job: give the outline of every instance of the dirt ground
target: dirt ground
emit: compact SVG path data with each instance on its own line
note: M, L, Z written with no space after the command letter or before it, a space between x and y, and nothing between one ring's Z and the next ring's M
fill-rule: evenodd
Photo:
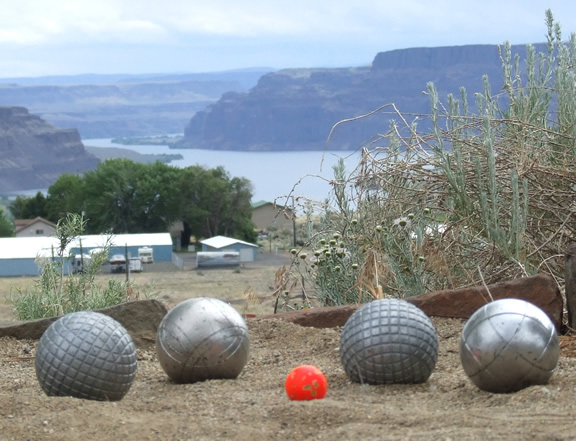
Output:
M34 369L34 352L38 342L0 339L0 440L221 440L458 440L576 440L576 363L573 338L562 337L560 362L548 385L530 387L512 394L494 394L480 391L466 377L459 360L459 337L464 324L462 320L433 318L440 341L439 358L434 372L426 384L373 386L350 383L339 361L339 330L305 328L280 321L249 318L247 322L251 338L251 356L241 375L236 380L216 380L184 385L171 384L156 360L154 346L139 351L138 374L128 394L120 402L97 402L72 398L46 397L37 382ZM142 274L142 282L147 283L152 279L160 298L171 304L192 296L216 294L220 298L228 291L240 310L247 289L257 294L261 304L249 304L256 314L269 313L275 266L256 266L236 272L229 270L206 271L201 275L196 271L180 271ZM313 364L320 368L328 379L329 389L325 399L303 402L289 401L284 391L284 382L290 370L301 364Z

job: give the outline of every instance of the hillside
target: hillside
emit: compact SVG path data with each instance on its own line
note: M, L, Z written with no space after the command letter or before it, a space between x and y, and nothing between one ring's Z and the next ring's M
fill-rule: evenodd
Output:
M424 92L428 82L434 82L442 100L450 93L460 97L460 86L465 87L469 95L482 90L482 75L488 75L494 91L501 89L502 75L498 47L494 45L471 45L433 48L418 48L390 51L377 54L370 67L327 69L287 69L265 74L253 89L245 93L230 92L192 117L185 130L185 137L177 147L222 150L264 151L269 150L323 150L331 128L340 121L366 114L386 104L393 104L410 119L416 115L430 113L430 99ZM328 148L332 150L353 150L375 135L386 131L394 114L379 112L369 117L338 126L331 137ZM524 59L526 51L524 46L514 46L512 50Z
M73 129L59 129L48 123L37 116L31 114L24 107L0 107L0 193L29 189L41 189L46 188L50 185L63 173L79 173L95 168L100 161L85 150L77 130Z
M109 138L127 136L146 136L162 134L181 133L192 115L219 99L223 93L230 91L243 92L254 86L261 75L273 69L259 69L200 74L142 75L86 75L34 78L17 78L0 80L0 106L24 106L32 113L59 127L77 129L83 139L92 138Z

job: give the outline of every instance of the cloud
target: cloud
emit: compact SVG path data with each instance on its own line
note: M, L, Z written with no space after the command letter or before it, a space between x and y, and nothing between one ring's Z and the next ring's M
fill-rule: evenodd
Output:
M294 0L287 2L268 0L49 0L18 0L3 9L0 15L0 75L7 76L89 72L199 71L229 69L254 66L291 67L330 67L368 64L377 52L413 47L467 44L497 44L508 40L515 44L544 41L546 34L544 11L547 6L552 9L566 36L576 29L576 15L572 13L572 6L564 0L548 0L544 8L539 0L486 0L482 2L405 0L394 2L366 0Z
M379 2L367 0L293 0L289 3L266 0L161 0L50 0L20 0L3 9L0 18L0 42L23 45L91 41L141 42L161 41L172 42L195 36L209 36L247 38L288 37L313 40L378 38L385 44L390 41L396 46L405 47L417 41L433 43L436 38L453 41L486 38L503 40L505 33L523 35L533 34L536 28L544 30L544 9L538 0L512 0L507 2L488 0L481 2L404 0L400 2ZM549 0L550 8L561 7L563 12L567 10L561 0ZM559 16L560 20L571 18L571 13L569 17Z
M105 0L96 2L80 0L72 2L65 0L52 0L48 2L40 0L22 0L13 4L14 6L3 10L0 16L0 44L33 45L70 43L75 44L82 41L111 41L119 39L123 41L144 41L163 37L167 32L151 20L133 18L131 14L122 14L115 1Z

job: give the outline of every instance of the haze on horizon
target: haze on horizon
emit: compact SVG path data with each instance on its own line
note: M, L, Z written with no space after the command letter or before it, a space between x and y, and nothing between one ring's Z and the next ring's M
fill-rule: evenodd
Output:
M564 0L525 0L470 2L455 0L438 1L408 0L400 2L326 0L281 2L265 0L213 0L209 2L194 0L102 0L98 1L40 0L22 0L5 5L0 16L0 78L87 74L122 74L210 72L256 67L286 68L295 67L342 67L368 65L378 52L403 48L448 46L468 44L500 44L506 41L516 44L545 42L545 9L551 9L566 38L576 30L576 16L570 3Z

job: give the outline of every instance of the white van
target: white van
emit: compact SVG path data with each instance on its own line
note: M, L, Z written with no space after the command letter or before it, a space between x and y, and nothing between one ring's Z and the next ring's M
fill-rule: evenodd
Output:
M143 247L138 249L138 258L140 258L141 262L144 263L152 263L154 262L153 255L153 248L149 247Z

